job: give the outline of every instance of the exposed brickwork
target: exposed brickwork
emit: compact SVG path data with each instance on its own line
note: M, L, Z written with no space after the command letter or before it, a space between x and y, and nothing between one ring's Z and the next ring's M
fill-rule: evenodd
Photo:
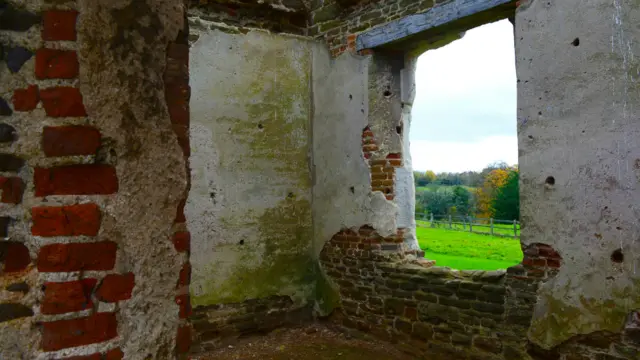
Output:
M45 351L52 351L106 341L117 337L117 322L115 313L99 313L94 315L87 317L43 323L43 331L41 348Z
M80 155L90 155L95 154L101 144L101 136L98 130L89 126L66 126L54 127L48 126L43 129L42 145L45 155L49 157Z
M363 130L362 137L362 150L365 159L370 159L374 152L378 151L378 147L374 139L374 135L369 126L368 126Z
M135 278L133 273L128 273L122 275L110 274L105 277L98 288L96 294L97 298L101 301L110 302L115 302L130 299L135 283Z
M72 79L78 76L79 70L79 65L76 52L74 51L49 49L43 48L36 51L35 71L37 79ZM49 93L43 90L43 101L45 96L49 96Z
M100 227L101 214L99 207L95 204L87 204L73 205L61 207L36 207L32 208L32 217L33 219L32 234L38 236L76 236L80 235L93 236L97 235Z
M188 232L179 232L175 234L174 233L173 242L174 246L177 252L188 252L190 248L190 233Z
M113 194L118 191L118 181L115 168L109 165L93 164L88 165L73 165L50 168L36 168L34 172L35 195L39 197L53 195L104 195Z
M83 102L82 94L80 93L79 89L71 87L55 87L53 88L42 89L40 92L40 97L47 115L51 117L85 117L87 114Z
M271 296L266 298L246 300L240 303L229 303L195 308L191 319L194 336L198 340L193 345L192 352L201 352L232 344L240 336L267 332L282 326L292 326L312 321L312 306L301 307L295 304L289 296Z
M2 191L2 195L0 198L0 202L10 204L17 204L21 203L25 185L23 180L18 177L12 177L8 178L4 177L0 177L0 188Z
M378 160L370 160L371 172L371 181L372 191L380 191L384 193L387 200L394 200L395 196L394 182L395 170L397 167L401 166L401 161L400 154L388 154L386 159Z
M19 272L26 269L31 262L31 260L28 248L23 244L19 242L9 241L0 242L0 263L2 263L2 272L7 273Z
M34 85L30 85L25 89L18 89L14 90L13 99L13 106L15 111L24 111L22 112L30 111L35 109L40 100L38 87Z
M91 300L91 294L97 282L97 279L84 279L82 280L58 283L52 282L48 282L43 285L44 289L44 297L41 303L41 312L44 314L60 314L84 310L92 308L93 304Z
M73 10L52 10L44 12L43 17L42 39L46 41L76 41L76 24L78 12Z
M58 272L81 271L95 270L96 271L113 269L115 263L117 246L114 242L106 241L89 243L53 244L43 246L39 251L37 263L38 270L42 272Z
M340 4L340 0L326 0L311 10L311 25L309 29L309 35L321 38L327 42L333 56L337 56L346 51L355 51L357 34L373 28L406 16L427 11L433 7L450 1L444 0L429 0L415 1L399 0L383 1L379 0L367 1L357 1L350 5Z

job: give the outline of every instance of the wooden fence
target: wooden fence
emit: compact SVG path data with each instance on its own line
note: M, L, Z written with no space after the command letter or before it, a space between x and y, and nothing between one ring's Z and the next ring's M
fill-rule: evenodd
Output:
M490 218L480 218L468 216L434 215L431 213L416 213L417 226L436 228L445 228L454 230L467 231L474 233L496 236L519 238L520 234L520 223L516 220L505 220Z

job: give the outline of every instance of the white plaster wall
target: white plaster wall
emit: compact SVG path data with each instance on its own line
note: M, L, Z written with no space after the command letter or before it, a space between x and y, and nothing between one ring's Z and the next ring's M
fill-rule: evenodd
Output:
M361 141L362 131L368 123L368 79L370 58L345 53L334 60L330 60L329 53L323 46L314 50L313 65L313 97L314 101L313 132L313 164L314 174L313 197L313 213L315 238L314 251L317 256L324 245L335 234L346 227L356 229L365 224L371 225L384 237L396 232L396 217L398 209L394 203L386 200L381 192L372 193L369 168L363 156Z
M274 295L288 295L301 303L310 297L314 282L314 263L311 258L312 231L311 208L311 173L309 168L311 93L311 60L314 42L256 31L245 34L211 30L204 31L192 46L190 67L192 92L191 106L192 186L185 212L192 237L192 304L199 305L235 302Z
M559 274L541 286L529 337L546 348L556 345L574 335L606 330L614 332L620 331L629 312L640 307L640 221L640 192L638 186L640 179L640 126L638 120L640 105L640 86L638 82L640 65L640 29L637 21L640 17L640 3L629 0L565 0L556 2L540 1L525 2L518 10L516 20L516 49L518 84L518 129L520 156L519 161L521 185L522 242L527 244L540 242L553 246L564 259ZM620 248L625 256L622 263L611 262L611 253ZM556 185L545 185L545 180L552 175ZM571 44L578 37L579 47Z

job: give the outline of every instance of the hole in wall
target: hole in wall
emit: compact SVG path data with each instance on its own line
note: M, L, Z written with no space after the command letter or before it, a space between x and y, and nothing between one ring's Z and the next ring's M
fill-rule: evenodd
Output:
M621 249L617 249L611 253L611 261L615 263L622 263L624 260L624 255Z
M295 195L291 192L289 192L287 196L288 197L286 198L293 199Z
M245 240L243 239L242 238L239 242L239 245L244 245L245 244Z
M387 99L388 98L392 96L392 92L388 90L385 90L383 93L383 97L384 95Z
M397 134L402 134L403 127L401 125L397 125L399 126L396 126L396 130Z
M531 135L528 135L529 140L530 139L534 139L535 138Z
M350 93L349 95L349 99L352 100L353 98L353 97Z
M262 128L264 127L262 123L260 123L256 126L260 129L264 129Z
M350 187L350 191L353 195L355 193L355 189L354 186L352 186Z
M576 47L580 45L580 41L579 38L575 38L572 42L571 44Z
M545 184L550 186L554 186L555 184L555 178L552 176L548 176L545 181Z

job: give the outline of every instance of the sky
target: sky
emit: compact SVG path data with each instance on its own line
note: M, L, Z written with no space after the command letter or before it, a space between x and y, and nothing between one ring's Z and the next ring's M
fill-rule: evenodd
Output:
M416 72L416 96L413 104L410 136L411 152L414 170L421 171L432 170L436 172L458 172L470 170L478 171L493 162L504 161L511 165L516 164L518 155L516 129L517 96L513 28L508 19L468 30L463 38L438 49L428 51L419 57Z

